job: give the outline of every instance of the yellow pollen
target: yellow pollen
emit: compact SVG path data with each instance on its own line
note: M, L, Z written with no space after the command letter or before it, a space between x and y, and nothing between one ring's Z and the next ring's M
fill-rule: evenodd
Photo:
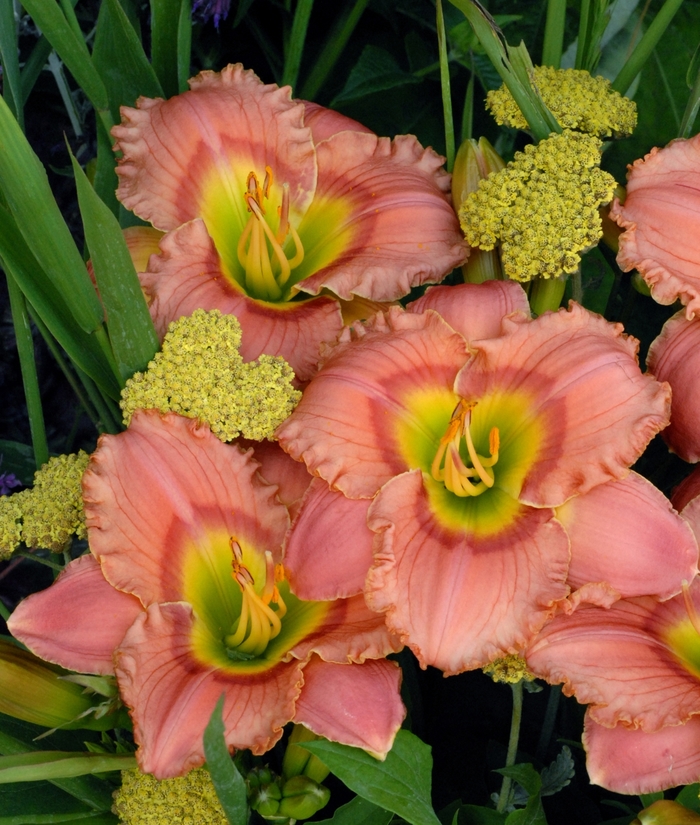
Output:
M304 258L304 249L298 234L289 220L289 187L287 183L282 184L282 202L277 210L278 224L275 232L267 222L264 201L269 199L273 188L274 176L272 169L267 165L262 187L254 171L249 173L244 197L250 216L238 241L237 250L238 260L245 273L245 287L251 296L264 300L281 300L292 271L301 264ZM289 257L283 248L289 237L294 245L294 253Z
M263 654L271 640L281 632L281 620L288 611L276 585L277 571L270 551L265 551L266 575L261 595L256 592L254 579L243 563L243 553L238 540L231 536L229 543L232 553L232 577L238 584L242 592L241 613L228 634L223 638L229 657L235 660L244 660L254 658ZM277 607L276 611L271 608L271 603Z
M489 435L489 456L485 457L477 453L470 430L471 420L471 413L477 403L460 399L453 412L445 433L441 439L431 466L431 475L435 480L443 482L448 490L461 497L476 496L493 486L495 478L493 468L498 461L499 449L499 432L497 427L492 428ZM463 438L470 464L465 463L460 454L460 446Z

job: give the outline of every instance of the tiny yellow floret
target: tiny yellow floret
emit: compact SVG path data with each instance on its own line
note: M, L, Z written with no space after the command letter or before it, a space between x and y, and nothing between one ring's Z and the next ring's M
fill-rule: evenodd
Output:
M161 349L144 373L137 373L127 382L122 394L121 406L126 426L137 409L156 409L164 413L170 411L205 422L219 439L226 443L241 435L254 440L272 438L275 428L292 412L302 394L292 387L293 371L282 357L263 355L255 362L244 362L239 352L241 337L240 324L235 316L222 314L219 310L206 311L199 308L190 316L171 323Z
M514 654L510 654L502 658L497 659L485 666L482 670L485 674L491 676L494 682L498 682L514 684L523 680L529 682L534 680L535 676L530 672L524 659Z
M533 80L544 102L562 127L580 131L603 138L629 136L637 125L637 112L635 102L612 89L609 80L600 76L593 77L587 71L574 69L557 69L547 66L534 67ZM487 107L499 124L527 130L528 125L511 94L505 86L487 93Z
M553 278L575 272L580 264L580 253L594 247L602 236L602 223L598 208L611 201L616 184L612 176L600 169L601 141L592 136L566 130L561 134L555 134L537 144L528 145L503 169L480 181L478 189L467 196L460 210L461 225L470 246L490 250L500 242L503 270L509 279L528 281L538 277Z
M53 457L35 473L33 487L8 496L0 497L0 559L8 557L22 541L31 549L43 548L60 553L74 534L81 539L86 537L85 518L82 499L81 480L90 457L84 450L76 454Z
M142 773L137 769L122 772L122 785L114 794L113 811L124 825L227 825L228 821L218 799L208 771L202 767L191 771L185 776L159 781L149 774Z

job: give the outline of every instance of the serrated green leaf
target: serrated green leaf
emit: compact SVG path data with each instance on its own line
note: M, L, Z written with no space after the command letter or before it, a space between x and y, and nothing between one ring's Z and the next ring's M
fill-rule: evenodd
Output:
M74 753L58 751L34 751L0 757L0 784L18 782L71 778L91 774L130 769L137 766L133 755L98 754L82 752Z
M524 763L500 769L496 772L513 779L525 789L529 796L526 806L509 814L506 820L506 825L547 825L540 794L542 782L539 774L530 763Z
M331 105L352 101L372 93L410 84L416 84L422 82L420 78L402 70L393 55L381 48L371 45L366 45L363 50L357 63L353 68L343 89L334 99Z
M551 764L541 771L541 796L547 796L552 795L558 792L568 785L575 774L575 766L568 746L563 746L562 750Z
M156 97L163 97L163 89L144 51L137 34L118 0L104 0L101 5L98 17L92 58L95 68L100 75L108 94L111 112L115 121L119 121L119 107L124 105L133 107L139 96Z
M109 101L106 89L92 62L85 41L77 36L66 19L58 3L53 0L23 0L22 4L42 32L47 38L99 114L103 117L108 114Z
M318 821L315 825L388 825L393 817L393 813L377 806L360 796L357 796L348 803L338 808L330 819Z
M392 749L382 763L361 749L322 740L300 743L300 747L305 748L318 756L331 771L354 792L376 805L398 815L412 825L438 825L439 821L432 807L430 799L432 760L430 747L408 731L399 730Z
M222 695L217 703L204 732L204 750L207 766L218 797L230 825L246 825L248 818L247 796L245 782L233 762L224 738L223 708L224 696Z
M107 317L111 345L121 377L124 381L136 372L144 369L159 347L159 341L127 246L122 231L116 218L95 192L80 166L71 154L86 242L90 253L95 276Z

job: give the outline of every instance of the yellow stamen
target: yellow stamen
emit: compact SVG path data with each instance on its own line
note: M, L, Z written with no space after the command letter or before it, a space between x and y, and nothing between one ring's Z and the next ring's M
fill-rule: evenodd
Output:
M287 609L276 585L277 571L272 555L269 551L265 552L266 571L264 585L260 594L256 592L254 579L243 563L243 552L237 540L232 537L229 542L232 553L232 576L241 588L242 599L240 615L229 634L224 637L224 642L232 658L253 658L263 654L271 640L282 631L281 619L286 613ZM277 612L270 607L270 602L277 606Z
M434 479L443 482L448 490L461 497L474 496L478 495L494 485L495 477L493 466L497 463L500 443L498 427L492 427L489 436L489 458L477 453L470 430L471 413L476 403L460 399L453 412L449 423L439 445L431 466L431 474ZM465 463L459 452L463 438L471 466Z

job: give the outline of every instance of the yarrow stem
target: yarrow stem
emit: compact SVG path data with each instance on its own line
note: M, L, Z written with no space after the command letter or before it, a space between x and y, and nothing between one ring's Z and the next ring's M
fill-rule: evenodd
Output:
M523 695L523 682L521 680L511 684L513 699L513 705L510 734L506 759L505 768L512 767L515 763L517 752L522 715ZM499 797L496 808L497 812L502 813L505 811L510 795L512 780L509 776L504 776Z

